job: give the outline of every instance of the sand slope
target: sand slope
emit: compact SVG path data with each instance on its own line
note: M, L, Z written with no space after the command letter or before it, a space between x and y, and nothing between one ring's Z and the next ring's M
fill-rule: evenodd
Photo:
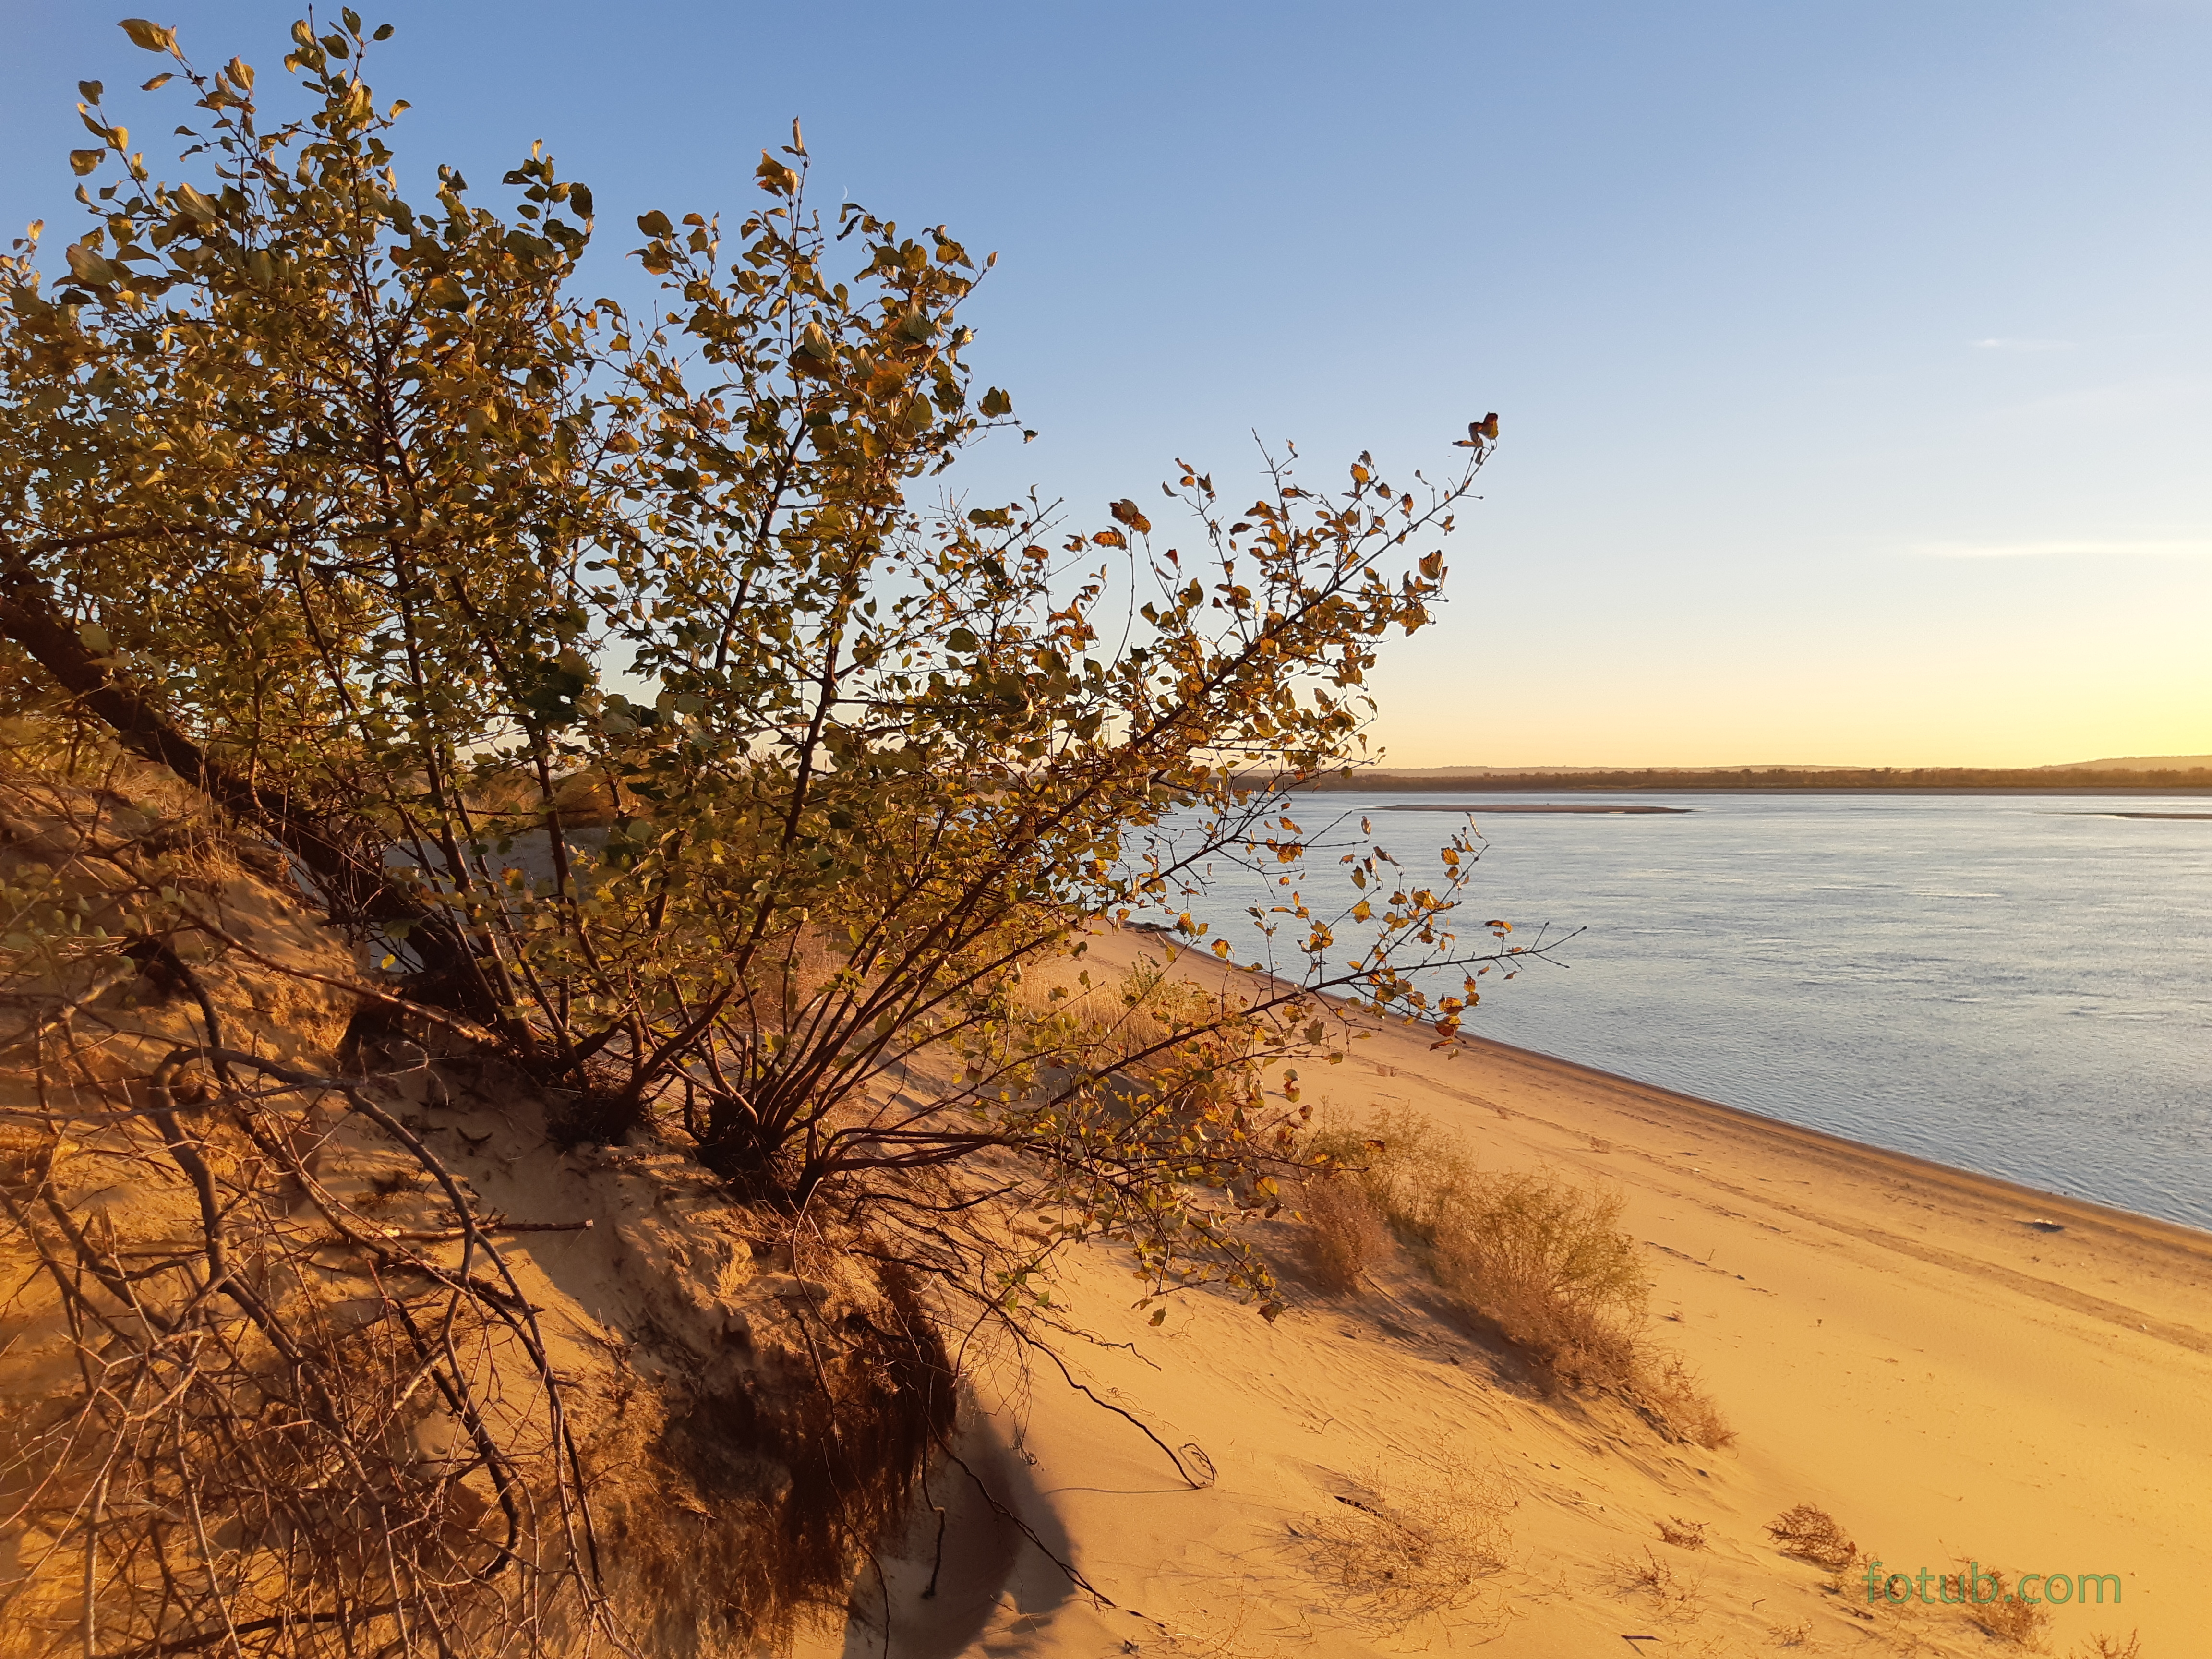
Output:
M1891 1570L1951 1570L1969 1558L2012 1571L2118 1573L2122 1606L2057 1609L2044 1639L2055 1653L2140 1628L2147 1656L2212 1654L2202 1598L2212 1541L2212 1236L2030 1192L1492 1044L1447 1059L1411 1032L1382 1031L1309 1091L1349 1109L1408 1104L1466 1131L1489 1164L1553 1166L1620 1182L1650 1266L1660 1331L1703 1371L1741 1437L1719 1453L1668 1442L1620 1407L1543 1398L1508 1353L1482 1344L1405 1268L1361 1297L1327 1297L1297 1277L1295 1225L1270 1224L1297 1306L1273 1326L1223 1297L1191 1297L1157 1330L1128 1307L1138 1290L1104 1250L1072 1263L1062 1294L1101 1344L1065 1344L1076 1376L1173 1443L1201 1447L1219 1478L1195 1490L1139 1431L1042 1369L999 1365L981 1390L989 1415L965 1444L981 1485L1097 1589L1086 1595L969 1489L958 1495L951 1588L921 1601L937 1519L927 1509L888 1579L892 1655L1461 1651L1498 1655L2007 1652L1953 1607L1867 1607L1865 1590L1778 1553L1763 1523L1801 1500L1824 1506ZM1406 1624L1333 1582L1331 1553L1313 1534L1364 1514L1337 1500L1418 1504L1424 1492L1503 1504L1510 1559L1464 1607ZM844 1651L884 1653L884 1591L864 1578ZM1703 1551L1661 1543L1656 1523L1673 1516L1708 1528ZM1110 963L1144 946L1125 935L1093 946ZM1632 1575L1649 1561L1672 1580L1656 1589Z

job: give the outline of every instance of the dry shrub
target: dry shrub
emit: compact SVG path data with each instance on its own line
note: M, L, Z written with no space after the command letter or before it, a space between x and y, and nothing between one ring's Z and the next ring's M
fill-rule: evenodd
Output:
M1616 1188L1580 1185L1556 1171L1485 1171L1477 1168L1463 1141L1407 1109L1378 1111L1363 1126L1341 1119L1326 1121L1308 1145L1309 1153L1353 1177L1379 1217L1420 1246L1434 1278L1463 1308L1495 1325L1557 1382L1620 1395L1641 1409L1665 1432L1711 1449L1730 1443L1735 1433L1684 1361L1650 1343L1644 1321L1649 1287L1632 1237L1619 1227L1626 1200Z
M1691 1550L1705 1549L1707 1545L1706 1533L1708 1523L1674 1516L1656 1522L1656 1528L1662 1540L1675 1547Z
M1503 1171L1476 1175L1436 1220L1435 1262L1437 1279L1457 1299L1496 1322L1513 1340L1533 1351L1561 1379L1601 1388L1629 1384L1637 1370L1637 1328L1648 1290L1631 1240L1617 1225L1625 1201L1618 1192L1577 1187L1554 1172Z
M1654 1598L1657 1612L1667 1617L1687 1622L1696 1620L1704 1612L1702 1580L1679 1578L1670 1564L1655 1556L1647 1547L1641 1561L1626 1560L1615 1563L1626 1588L1649 1593Z
M1793 1624L1774 1626L1772 1631L1777 1645L1788 1648L1802 1647L1809 1642L1813 1626L1810 1618L1802 1618Z
M1509 1539L1505 1518L1512 1503L1494 1483L1462 1481L1450 1491L1391 1492L1372 1479L1356 1495L1339 1496L1331 1509L1303 1528L1311 1547L1317 1576L1341 1595L1346 1610L1389 1627L1402 1627L1418 1619L1464 1607L1476 1596L1481 1579L1503 1569Z
M2088 1639L2088 1645L2075 1650L2069 1659L2142 1659L2139 1632L2132 1632L2125 1640L2102 1633L2093 1634Z
M1387 1224L1362 1187L1352 1177L1340 1174L1322 1176L1305 1182L1299 1207L1309 1229L1305 1251L1314 1275L1326 1288L1339 1291L1352 1291L1390 1243Z
M1993 1568L1980 1573L1983 1583L1995 1582L1994 1597L1987 1601L1969 1601L1967 1613L1969 1621L1993 1638L2024 1647L2039 1648L2052 1616L2049 1608L2039 1603L2015 1598L2012 1593L2013 1580ZM1967 1575L1960 1574L1952 1580L1963 1595L1972 1594L1964 1582Z
M1719 1449L1735 1443L1736 1432L1691 1367L1678 1355L1639 1349L1638 1370L1630 1392L1632 1397L1681 1438L1709 1449Z
M1857 1547L1830 1514L1808 1503L1799 1503L1765 1528L1784 1553L1836 1571L1849 1565L1858 1555Z
M1308 1155L1354 1174L1376 1209L1394 1226L1423 1244L1435 1244L1441 1223L1455 1210L1477 1177L1473 1158L1462 1140L1409 1109L1381 1109L1361 1125L1339 1115L1328 1116L1306 1146Z

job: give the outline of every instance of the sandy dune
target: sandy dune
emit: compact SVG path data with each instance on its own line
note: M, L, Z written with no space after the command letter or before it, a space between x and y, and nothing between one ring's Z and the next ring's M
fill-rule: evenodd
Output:
M939 1528L927 1509L879 1585L864 1579L842 1650L872 1654L892 1656L1484 1652L1498 1655L2009 1652L1951 1606L1869 1607L1862 1581L1837 1592L1822 1570L1779 1555L1763 1523L1801 1500L1828 1509L1889 1570L2118 1574L2123 1605L2057 1609L2041 1640L2058 1655L2136 1630L2154 1659L2212 1653L2212 1617L2203 1607L2212 1540L2212 1237L1932 1165L1493 1044L1449 1059L1399 1030L1378 1032L1309 1091L1344 1108L1407 1104L1466 1132L1487 1164L1553 1166L1620 1183L1650 1269L1659 1331L1704 1373L1741 1437L1718 1453L1668 1442L1620 1407L1541 1396L1508 1353L1479 1340L1407 1269L1358 1297L1326 1297L1297 1278L1295 1225L1269 1224L1297 1305L1274 1325L1222 1297L1190 1297L1156 1330L1127 1306L1138 1291L1106 1251L1079 1257L1061 1287L1073 1316L1100 1340L1065 1344L1076 1378L1174 1444L1200 1448L1218 1479L1195 1489L1139 1430L1076 1392L1050 1368L999 1366L965 1454L988 1498L955 1470L932 1493L947 1514L939 1594L922 1600ZM1325 1533L1427 1496L1502 1516L1507 1560L1458 1608L1415 1618L1344 1589ZM1708 1528L1703 1550L1662 1543L1656 1523L1673 1516ZM1096 1594L1074 1587L993 1503L1076 1566ZM1145 946L1126 935L1093 947L1110 963Z

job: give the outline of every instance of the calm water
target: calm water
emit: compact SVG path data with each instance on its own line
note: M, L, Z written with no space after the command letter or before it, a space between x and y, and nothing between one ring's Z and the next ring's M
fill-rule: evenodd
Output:
M2212 1227L2212 822L2125 819L2114 812L2212 811L2210 798L1641 795L1571 797L1573 802L1689 806L1686 816L1475 815L1486 844L1472 890L1472 917L1504 916L1524 939L1536 924L1580 931L1560 957L1486 992L1468 1028L1485 1036L1864 1141L2203 1227ZM1297 820L1312 835L1336 811L1371 817L1376 838L1415 875L1432 875L1450 814L1390 810L1404 794L1309 797ZM1231 924L1257 887L1232 877L1203 914Z

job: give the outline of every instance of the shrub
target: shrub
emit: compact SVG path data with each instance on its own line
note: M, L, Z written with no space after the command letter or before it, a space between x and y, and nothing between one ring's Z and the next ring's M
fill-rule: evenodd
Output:
M1648 1289L1632 1239L1619 1224L1625 1201L1617 1189L1582 1186L1553 1171L1481 1171L1462 1139L1407 1109L1379 1110L1362 1125L1343 1117L1326 1120L1308 1142L1308 1155L1353 1177L1378 1216L1419 1246L1437 1281L1466 1310L1492 1322L1555 1381L1620 1395L1644 1411L1666 1432L1712 1449L1733 1442L1735 1432L1684 1361L1650 1343L1643 1322Z
M1350 1610L1393 1627L1464 1606L1478 1593L1480 1579L1503 1568L1509 1539L1504 1519L1511 1501L1491 1482L1459 1480L1449 1493L1430 1490L1396 1492L1371 1479L1357 1495L1336 1497L1334 1507L1304 1527L1319 1576L1346 1598Z
M1830 1514L1808 1503L1799 1503L1765 1528L1783 1553L1837 1571L1849 1565L1858 1555L1857 1547Z
M1353 1172L1375 1207L1391 1224L1419 1243L1434 1244L1441 1220L1455 1210L1475 1179L1474 1161L1463 1141L1410 1109L1382 1109L1361 1125L1340 1115L1326 1118L1308 1143L1309 1156Z
M1697 1375L1679 1355L1640 1348L1631 1391L1635 1399L1680 1437L1708 1449L1720 1449L1734 1443L1737 1434Z
M1299 1206L1309 1230L1305 1250L1315 1277L1329 1290L1342 1291L1354 1289L1373 1262L1389 1245L1389 1233L1382 1218L1361 1185L1349 1176L1324 1174L1304 1182Z
M1661 1615L1686 1622L1695 1620L1704 1612L1702 1580L1678 1578L1670 1565L1656 1557L1646 1548L1641 1561L1622 1561L1616 1564L1625 1587L1650 1593Z
M2052 1616L2048 1607L2038 1602L2019 1599L2012 1594L2012 1579L1991 1568L1980 1574L1983 1583L1994 1583L1996 1590L1990 1601L1969 1601L1967 1613L1968 1620L1992 1638L2024 1647L2039 1647Z
M1456 1297L1494 1321L1511 1339L1534 1352L1561 1378L1600 1387L1625 1385L1633 1379L1637 1364L1636 1325L1648 1291L1631 1239L1616 1226L1624 1201L1618 1193L1578 1188L1551 1172L1498 1172L1477 1175L1441 1211L1435 1224L1436 1276Z
M1227 1182L1218 1152L1273 1140L1232 1088L1211 1117L1127 1113L1108 1079L1163 1054L1078 1054L1020 1003L1023 973L1081 954L1090 924L1146 919L1194 943L1212 859L1263 858L1287 881L1309 860L1288 791L1356 762L1380 642L1425 625L1443 590L1443 542L1498 434L1494 419L1471 425L1450 471L1395 489L1364 454L1327 488L1273 463L1249 507L1179 462L1154 520L1130 497L1066 520L1037 499L932 507L921 488L1014 417L1008 393L978 381L963 308L988 267L942 227L901 228L851 203L811 207L801 137L761 160L752 209L725 220L644 213L631 253L665 291L634 315L574 286L597 226L592 194L534 146L482 204L452 168L428 201L399 199L401 103L371 96L379 47L354 19L318 38L301 23L281 76L196 68L173 31L136 19L130 31L207 113L179 181L159 181L81 82L97 147L71 155L92 221L66 249L23 238L0 270L0 695L112 732L287 852L303 887L398 977L410 1002L460 1018L565 1105L555 1133L574 1142L678 1134L735 1190L791 1206L866 1202L896 1231L975 1159L1015 1164L1076 1231L1142 1238L1160 1285L1211 1272L1264 1297L1265 1269L1176 1196ZM1440 883L1403 891L1382 848L1322 833L1341 891L1306 886L1295 934L1263 916L1231 957L1291 965L1164 1037L1202 1109L1218 1068L1206 1029L1230 1064L1327 1052L1324 990L1413 1015L1449 1043L1468 1004L1416 988L1416 976L1542 953L1449 926L1477 848L1452 829ZM939 1282L976 1278L968 1249Z

